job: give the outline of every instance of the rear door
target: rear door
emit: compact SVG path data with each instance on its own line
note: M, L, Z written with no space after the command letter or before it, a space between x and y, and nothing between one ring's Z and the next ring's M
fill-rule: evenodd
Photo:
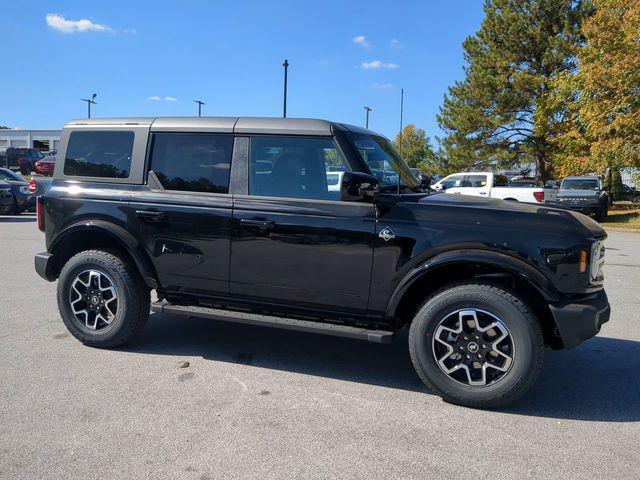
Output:
M136 188L130 206L131 225L136 225L136 234L143 242L154 264L160 283L165 290L211 296L228 295L230 239L232 200L229 190L230 169L234 140L232 133L203 133L157 132L152 134L149 158L149 171L147 184Z
M250 141L247 194L235 195L231 251L230 290L232 295L266 303L293 305L323 310L364 311L367 306L374 246L376 213L372 203L341 202L339 189L335 189L335 174L348 169L347 164L331 137L253 136Z

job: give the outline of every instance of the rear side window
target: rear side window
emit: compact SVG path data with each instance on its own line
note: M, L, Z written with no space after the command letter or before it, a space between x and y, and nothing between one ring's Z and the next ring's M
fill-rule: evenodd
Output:
M230 168L233 145L233 136L221 134L199 134L159 133L154 135L150 169L154 171L165 189L172 190L215 193L229 193L229 184Z
M64 174L70 176L78 176L116 178L129 178L134 139L134 132L130 131L77 131L70 134L65 159Z

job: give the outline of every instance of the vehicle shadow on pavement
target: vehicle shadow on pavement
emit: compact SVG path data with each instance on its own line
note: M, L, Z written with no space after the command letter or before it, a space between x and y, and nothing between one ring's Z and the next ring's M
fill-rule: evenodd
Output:
M382 345L328 336L193 318L189 319L162 314L152 314L144 335L123 350L138 353L195 356L210 360L235 363L419 392L430 393L414 372L408 352L407 331L400 332L393 343ZM534 387L517 404L500 410L511 414L575 420L615 422L631 422L640 421L640 342L602 337L596 337L571 350L563 351L545 350L545 365Z
M229 323L204 319L173 317L165 314L155 313L150 316L149 323L143 334L124 350L134 352L172 355L199 356L205 359L251 365L263 368L274 369L413 391L428 392L414 371L409 357L406 333L390 344L375 344L357 340L271 328Z
M565 351L545 350L545 365L536 385L516 404L506 410L511 413L534 416L588 421L611 422L636 422L640 420L640 342L636 341L602 337L596 337L573 349Z

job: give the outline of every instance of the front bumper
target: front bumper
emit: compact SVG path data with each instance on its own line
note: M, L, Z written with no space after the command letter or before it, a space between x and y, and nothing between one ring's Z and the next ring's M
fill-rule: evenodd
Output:
M573 303L564 304L550 305L551 312L554 318L558 331L559 335L562 339L564 348L571 348L598 334L603 324L609 321L611 310L605 290L601 290L582 301Z
M38 274L44 279L51 282L56 280L56 277L54 267L54 255L47 252L36 254L35 259L35 269Z

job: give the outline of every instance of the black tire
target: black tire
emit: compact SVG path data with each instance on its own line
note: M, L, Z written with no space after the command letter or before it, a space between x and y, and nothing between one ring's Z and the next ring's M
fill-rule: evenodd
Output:
M595 219L599 222L603 221L607 218L608 214L608 209L606 206L602 206L596 213Z
M543 336L539 323L523 301L502 287L480 282L471 281L452 285L437 292L429 298L416 315L411 325L409 337L410 355L414 366L422 381L446 401L458 405L476 408L497 408L512 403L524 394L536 381L543 364ZM439 366L436 357L433 338L439 324L444 319L460 310L473 308L483 310L496 316L507 327L513 343L512 360L509 369L493 382L482 386L465 384L449 375Z
M57 296L59 310L65 325L71 334L84 344L89 346L101 348L110 348L122 345L133 339L144 327L148 319L150 308L150 292L134 267L112 253L95 250L81 252L72 257L63 267L58 280ZM88 270L94 270L106 275L113 282L118 298L117 311L111 323L103 328L94 330L84 325L73 312L69 296L71 292L72 284L81 273Z

